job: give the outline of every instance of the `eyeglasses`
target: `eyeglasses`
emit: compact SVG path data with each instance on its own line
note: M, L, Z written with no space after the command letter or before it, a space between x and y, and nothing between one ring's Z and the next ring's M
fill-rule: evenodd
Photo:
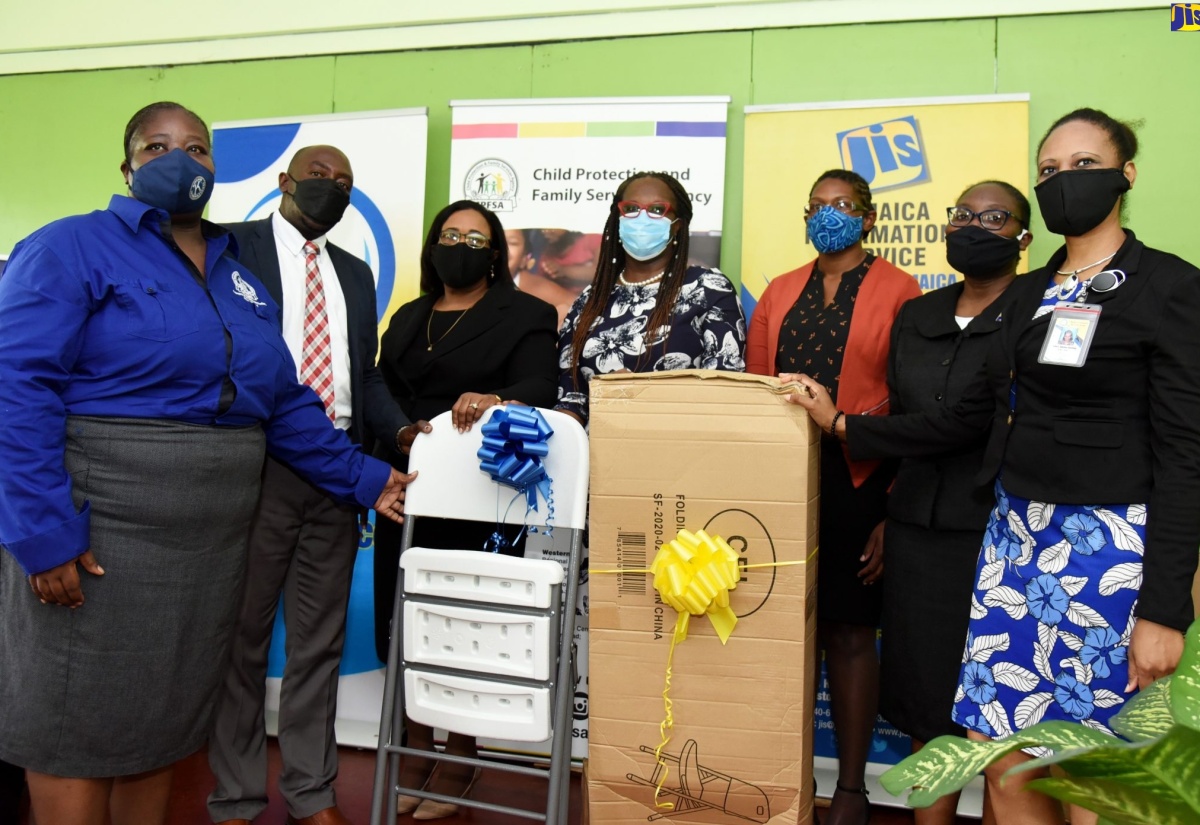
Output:
M666 217L673 207L668 202L656 202L645 204L634 201L620 201L617 205L618 212L623 217L633 218L644 210L649 217L658 219Z
M847 198L839 198L829 203L825 203L813 200L806 205L804 212L806 218L810 217L822 208L826 206L831 207L840 212L847 214L858 211L869 211L866 207L862 206Z
M490 240L482 234L477 232L464 233L454 230L446 230L441 232L438 241L439 245L453 246L464 242L470 249L482 249L490 247Z
M948 222L950 226L963 227L969 226L977 217L981 227L990 231L998 231L1004 227L1009 219L1014 217L1012 213L1005 210L995 209L976 212L961 206L947 207Z

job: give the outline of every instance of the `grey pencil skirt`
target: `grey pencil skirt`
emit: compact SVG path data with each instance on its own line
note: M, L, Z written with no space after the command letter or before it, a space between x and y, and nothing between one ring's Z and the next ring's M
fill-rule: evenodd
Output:
M62 777L104 777L136 774L165 766L201 748L207 737L236 619L245 569L248 529L258 498L266 442L261 428L218 428L161 420L75 417L68 418L65 458L77 508L90 501L91 548L105 575L81 574L85 603L77 609L41 604L12 555L0 551L0 758L34 771Z

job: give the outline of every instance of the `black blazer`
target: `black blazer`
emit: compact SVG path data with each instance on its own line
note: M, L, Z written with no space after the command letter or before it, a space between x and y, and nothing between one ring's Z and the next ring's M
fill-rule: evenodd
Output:
M375 284L373 274L366 263L329 242L326 248L335 268L347 308L352 414L349 436L369 452L374 439L394 445L396 431L410 423L388 392L376 364L378 334ZM271 218L226 225L238 242L239 258L260 280L277 303L283 307L281 276Z
M510 281L498 280L444 337L436 342L423 375L409 375L405 368L405 356L411 347L427 349L427 326L437 295L427 294L398 308L381 340L380 370L391 395L411 420L428 420L448 410L464 392L494 394L532 406L552 407L557 397L557 312L552 305L516 289ZM393 450L378 454L398 466L404 466L404 460Z
M1013 290L1007 290L961 330L955 319L955 308L965 286L960 282L905 302L893 323L888 366L888 380L891 415L951 409L981 372ZM973 441L938 454L905 458L900 464L888 501L888 515L894 520L930 529L983 531L995 499L991 487L975 483L983 459L986 434L980 430ZM888 432L886 416L857 416L853 444L857 451L879 454L887 451L894 436Z
M916 455L945 451L947 443L963 443L977 437L990 418L992 425L978 481L985 482L1002 471L1006 489L1031 500L1084 504L1148 503L1147 535L1137 616L1183 630L1194 620L1191 591L1200 540L1200 270L1175 256L1146 247L1129 231L1125 242L1109 266L1128 275L1124 284L1111 292L1089 294L1086 302L1103 306L1085 366L1076 368L1038 364L1037 360L1049 322L1049 315L1032 320L1050 276L1066 259L1062 247L1043 268L1017 280L1009 291L1013 299L982 374L953 409L931 416L902 416L893 436L893 454ZM852 456L859 421L846 421ZM1016 378L1016 411L1009 412L1009 387Z

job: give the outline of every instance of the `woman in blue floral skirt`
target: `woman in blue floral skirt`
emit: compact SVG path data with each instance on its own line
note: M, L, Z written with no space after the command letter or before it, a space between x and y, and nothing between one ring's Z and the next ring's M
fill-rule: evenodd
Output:
M1039 145L1036 195L1047 228L1066 240L1045 267L1019 279L985 373L953 410L898 424L892 453L920 456L972 436L993 419L980 479L994 479L996 498L980 553L961 677L952 717L976 739L1002 739L1043 720L1066 720L1111 733L1109 722L1133 692L1174 671L1183 652L1183 632L1195 616L1190 593L1200 545L1200 402L1200 270L1175 256L1147 247L1121 225L1122 202L1136 180L1137 139L1130 127L1097 110L1079 109L1057 120ZM1028 771L1001 783L1003 772L1031 756L1018 752L987 769L988 791L997 822L1060 823L1063 815L1056 801L1024 789L1040 773ZM794 398L812 411L819 424L833 418L827 399ZM836 427L855 458L855 420ZM1094 815L1073 808L1072 823L1095 822ZM1063 346L1064 330L1082 346Z
M593 375L621 372L645 372L696 368L743 371L746 328L741 306L731 281L718 270L688 264L688 231L692 214L691 201L681 184L669 174L647 172L627 179L616 190L605 229L596 277L575 302L562 327L559 335L560 371L558 409L573 415L586 425L588 418L588 382Z

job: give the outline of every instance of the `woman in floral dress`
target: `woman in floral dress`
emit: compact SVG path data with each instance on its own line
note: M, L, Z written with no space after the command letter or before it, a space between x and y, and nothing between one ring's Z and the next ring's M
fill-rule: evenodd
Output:
M1039 146L1036 194L1046 227L1066 240L1045 267L1018 279L986 372L949 415L929 416L927 428L903 423L891 452L912 455L941 451L993 423L980 479L995 479L996 502L983 541L953 718L976 740L1001 739L1041 721L1065 719L1105 733L1131 693L1174 671L1182 655L1184 631L1194 618L1191 589L1200 537L1200 342L1195 326L1200 314L1200 270L1173 255L1147 247L1121 225L1122 201L1136 180L1137 139L1130 127L1099 111L1081 108L1055 121ZM1016 752L987 769L988 794L997 823L1062 823L1059 803L1024 787L1046 773L1031 770L1000 781L1007 770L1031 757ZM818 423L832 419L828 397L813 399L797 394L793 400L811 409ZM1060 327L1076 329L1081 348L1062 348ZM836 427L855 456L855 421ZM1073 824L1095 822L1095 815L1072 807Z
M662 173L642 173L623 182L617 189L607 220L595 279L576 300L559 333L560 372L558 409L573 415L586 425L588 418L588 383L593 375L623 372L646 372L695 368L740 371L744 370L745 321L735 289L727 277L718 270L688 264L688 231L692 213L691 200L676 178Z

